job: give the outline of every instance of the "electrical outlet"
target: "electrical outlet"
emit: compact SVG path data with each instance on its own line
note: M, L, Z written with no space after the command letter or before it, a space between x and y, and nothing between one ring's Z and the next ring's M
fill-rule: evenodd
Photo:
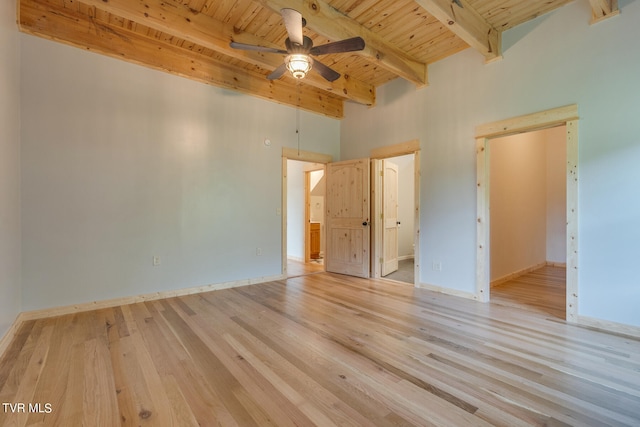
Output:
M161 260L160 256L153 256L152 261L153 266L157 266L161 265Z
M258 247L257 249L256 247L256 254L257 256L261 256L262 254L262 249Z
M442 271L442 263L439 261L433 261L432 265L432 269L435 271Z

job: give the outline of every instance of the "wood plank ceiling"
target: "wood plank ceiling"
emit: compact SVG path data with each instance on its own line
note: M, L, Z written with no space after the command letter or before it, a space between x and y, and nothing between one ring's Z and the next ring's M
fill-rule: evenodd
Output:
M199 81L337 118L342 118L344 100L374 106L376 87L397 78L404 78L419 87L428 84L427 69L429 64L471 47L479 51L488 62L501 57L500 42L502 32L574 0L236 0L19 0L18 21L21 31ZM312 39L315 46L356 36L362 37L367 45L363 51L321 56L321 61L343 75L335 81L329 83L312 70L300 83L287 73L278 80L269 81L265 77L283 62L283 55L231 49L228 44L233 41L283 49L287 34L279 12L284 6L300 11L307 22L304 34ZM596 20L616 14L618 10L616 0L589 0Z

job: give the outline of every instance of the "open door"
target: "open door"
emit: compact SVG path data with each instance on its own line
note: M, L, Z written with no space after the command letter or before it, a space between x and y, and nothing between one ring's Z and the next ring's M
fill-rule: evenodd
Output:
M382 254L383 254L381 275L385 276L399 269L398 268L398 227L400 224L398 220L398 166L388 160L382 160L382 181L383 195L382 193L383 205L382 220L383 226L382 247L383 245Z
M370 239L369 215L370 211L370 182L369 159L359 159L327 164L326 177L326 270L332 272L361 277L370 277L370 255L369 251Z

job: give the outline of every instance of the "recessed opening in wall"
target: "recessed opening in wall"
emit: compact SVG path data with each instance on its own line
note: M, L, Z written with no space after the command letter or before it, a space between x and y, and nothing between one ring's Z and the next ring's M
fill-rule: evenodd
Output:
M414 193L414 154L410 154L378 160L381 174L378 187L381 192L381 210L379 218L379 224L381 228L382 248L382 259L380 263L380 277L406 283L414 284L415 247L414 240L414 212L415 208Z
M418 139L381 148L371 151L372 168L372 277L386 279L410 284L419 286L419 255L420 251L419 232L419 223L420 207L419 202L420 148Z
M477 237L476 298L481 301L488 301L493 294L491 286L521 275L538 266L536 259L542 264L542 255L544 251L544 265L566 265L566 275L564 297L564 319L573 322L577 322L578 284L578 191L578 131L578 117L576 104L482 125L476 129L477 172ZM548 138L556 141L553 147L527 144L517 145L517 141L525 141L536 138ZM564 179L564 228L558 212L542 212L540 205L555 211L561 211L563 188L557 181ZM518 169L522 175L512 175L499 182L494 190L493 181L508 173L509 169ZM545 160L545 175L534 175L532 166ZM519 139L507 139L505 143L511 153L502 152L500 138L520 134ZM548 170L546 164L557 163L561 160L564 164L564 168ZM528 184L516 188L516 182L529 180ZM545 239L530 237L534 234L545 234ZM543 130L548 133L540 134L526 133ZM551 192L554 200L550 202L546 194ZM564 258L558 254L564 247ZM524 223L523 217L529 217L529 222ZM549 182L554 183L551 188L546 188ZM519 149L525 154L515 155ZM564 150L564 158L557 150ZM562 310L554 313L562 317ZM559 241L564 234L564 245ZM493 157L494 143L497 148ZM550 232L554 238L546 237ZM517 232L518 236L509 235Z
M325 243L325 195L326 191L325 178L326 164L332 160L330 156L321 154L283 149L283 204L282 208L283 222L283 273L288 277L293 277L321 272L325 271L324 261Z
M287 249L288 277L324 271L323 261L324 255L324 205L325 193L324 164L294 160L287 160Z
M490 285L491 301L540 312L564 319L566 302L566 184L565 175L566 153L566 125L524 133L490 140L490 245Z

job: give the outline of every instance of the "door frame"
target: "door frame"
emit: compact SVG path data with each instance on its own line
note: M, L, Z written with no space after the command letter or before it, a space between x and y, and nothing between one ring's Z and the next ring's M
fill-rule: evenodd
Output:
M294 160L312 163L320 163L325 165L333 161L333 157L330 155L319 153L299 150L294 148L282 147L282 195L281 200L282 202L280 210L281 214L281 240L282 254L281 269L283 277L287 277L287 189L287 160Z
M384 279L381 275L382 241L382 236L384 225L380 219L383 205L382 194L382 180L380 174L381 160L410 154L414 154L414 228L413 232L414 250L414 286L419 288L420 282L420 177L420 143L417 139L370 150L370 156L372 163L372 174L371 185L372 197L371 220L372 230L371 253L372 277Z
M573 323L578 323L578 125L578 109L576 104L566 106L481 125L476 128L477 194L477 210L476 233L477 237L476 256L476 297L479 301L488 302L490 298L490 206L489 202L490 182L490 139L566 125L566 148L567 152L566 177L567 228L566 233L566 320Z

